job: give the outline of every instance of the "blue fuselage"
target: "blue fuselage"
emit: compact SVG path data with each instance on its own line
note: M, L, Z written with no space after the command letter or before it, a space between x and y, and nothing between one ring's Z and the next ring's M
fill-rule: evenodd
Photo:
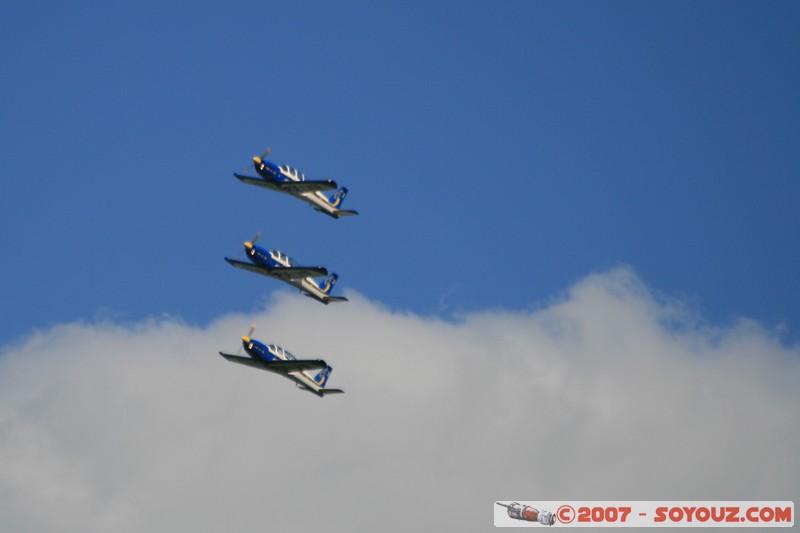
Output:
M255 169L259 175L266 180L280 183L290 180L280 171L279 167L270 161L263 160L259 163L254 163Z
M298 360L292 354L280 347L275 345L267 345L249 338L242 339L244 349L249 356L255 360L267 362L274 361L293 361ZM284 376L291 380L300 387L321 397L320 392L324 387L305 371L298 370L286 373L279 372Z

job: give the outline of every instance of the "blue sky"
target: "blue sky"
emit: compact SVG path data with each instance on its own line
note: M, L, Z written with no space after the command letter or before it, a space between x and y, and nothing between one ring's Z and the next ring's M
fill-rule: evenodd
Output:
M0 154L4 175L1 203L3 343L55 323L110 316L123 321L167 314L201 325L224 313L257 309L281 284L233 270L221 260L260 229L264 244L340 273L340 291L353 290L397 310L449 316L487 308L525 309L546 304L583 276L621 264L629 265L654 289L685 300L714 325L745 316L782 332L790 343L798 340L800 279L800 185L800 68L799 8L792 2L610 3L570 2L343 3L102 3L6 2L3 6ZM230 176L268 145L276 162L294 165L311 178L335 178L351 190L345 206L361 211L360 218L332 221L293 199L242 185Z
M0 164L5 172L0 191L0 303L0 529L19 531L221 531L487 530L497 500L789 500L799 493L800 381L800 214L800 6L791 2L502 2L199 3L195 2L7 2L0 4ZM244 185L232 177L269 145L275 162L294 166L313 179L334 178L351 190L344 205L362 215L333 221L293 198ZM281 345L299 357L324 357L335 369L330 384L347 392L321 401L275 376L226 363L216 351L234 350L252 322L260 340ZM259 230L263 245L341 274L336 290L351 298L347 304L322 306L273 281L225 264ZM276 449L308 460L274 461ZM460 513L441 513L441 501L457 504Z

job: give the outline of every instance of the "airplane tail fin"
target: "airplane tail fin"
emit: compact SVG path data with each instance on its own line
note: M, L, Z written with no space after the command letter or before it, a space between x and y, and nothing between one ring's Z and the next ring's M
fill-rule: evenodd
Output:
M314 380L320 387L324 388L329 378L333 368L328 365L315 376Z
M348 192L348 188L342 187L336 191L329 197L329 201L332 207L336 208L340 207L344 200Z
M338 279L338 275L335 273L330 274L319 286L320 290L326 295L330 294L333 287L336 283Z

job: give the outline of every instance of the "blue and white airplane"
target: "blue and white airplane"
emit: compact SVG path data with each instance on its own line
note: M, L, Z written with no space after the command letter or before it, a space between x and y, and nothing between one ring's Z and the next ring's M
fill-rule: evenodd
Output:
M251 262L246 262L226 257L225 260L232 266L254 272L281 280L297 288L304 294L326 305L332 302L349 301L344 297L330 295L331 291L338 279L338 275L334 273L328 275L327 268L320 266L314 267L302 266L279 250L269 250L253 245L261 235L257 233L253 240L244 243L245 250ZM321 283L317 283L313 278L327 276Z
M342 389L325 388L333 369L323 360L300 360L284 349L274 344L267 345L251 338L256 325L252 325L248 335L242 337L243 348L250 357L246 357L218 352L228 361L276 373L281 375L295 382L296 386L321 397L327 394L344 393ZM320 370L314 377L307 371Z
M235 177L245 183L289 194L308 203L316 210L338 219L342 216L358 215L357 211L339 209L349 191L345 187L339 188L334 180L323 180L319 181L307 180L301 172L287 165L278 165L264 159L270 152L268 148L262 155L253 157L254 168L260 177L253 177L234 173ZM322 191L335 190L331 196L326 196Z

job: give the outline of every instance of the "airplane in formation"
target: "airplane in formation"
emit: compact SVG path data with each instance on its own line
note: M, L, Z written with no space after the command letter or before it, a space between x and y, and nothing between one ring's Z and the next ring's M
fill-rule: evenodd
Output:
M323 398L327 394L344 393L343 389L325 388L333 369L323 360L300 360L279 346L272 344L267 345L251 338L256 326L254 324L247 335L242 337L242 344L249 357L230 354L219 351L220 355L229 361L251 367L273 372L283 376L295 382L296 386ZM314 377L307 371L320 370Z
M327 269L321 266L302 266L279 250L267 250L254 244L260 236L258 232L253 240L243 243L250 263L226 257L225 260L232 266L254 272L283 281L297 288L304 294L326 305L332 302L338 302L349 301L344 297L331 295L332 289L338 279L338 275L334 273L329 275ZM327 276L321 283L317 283L313 278Z
M307 180L305 176L296 169L287 165L278 165L264 158L272 151L268 149L259 156L253 156L253 165L259 177L255 177L234 173L234 176L242 182L291 195L310 204L314 209L337 219L343 216L359 215L357 211L340 209L343 202L348 192L348 188L339 188L335 180ZM326 196L323 191L336 190L331 196Z

